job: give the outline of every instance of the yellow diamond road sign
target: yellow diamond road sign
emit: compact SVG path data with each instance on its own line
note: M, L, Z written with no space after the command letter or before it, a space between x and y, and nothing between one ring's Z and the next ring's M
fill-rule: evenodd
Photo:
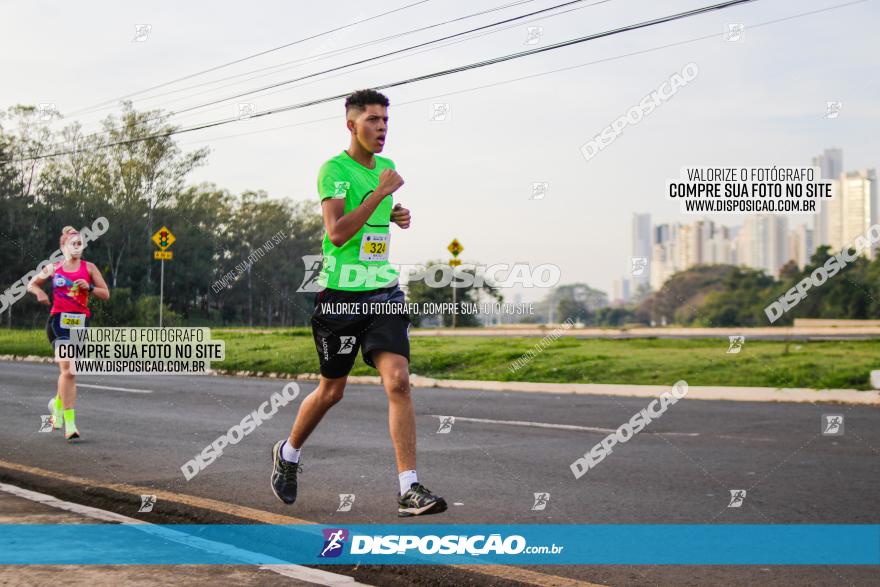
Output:
M459 242L457 239L453 239L453 241L449 244L448 249L453 256L453 257L457 257L463 250L463 246Z
M167 227L163 226L152 236L152 240L160 250L164 251L168 249L176 240L174 236Z

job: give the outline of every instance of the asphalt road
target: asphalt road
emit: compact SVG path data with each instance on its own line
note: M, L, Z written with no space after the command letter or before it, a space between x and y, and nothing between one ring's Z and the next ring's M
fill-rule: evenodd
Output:
M413 393L417 412L419 479L450 502L449 512L413 523L548 523L581 524L634 523L878 523L880 508L880 410L875 407L682 400L579 480L573 477L569 464L649 403L646 399L417 388ZM280 504L269 490L269 445L287 435L298 404L315 385L300 382L300 397L188 482L179 467L286 384L281 380L225 377L149 376L81 377L79 383L142 390L133 392L81 386L76 420L84 439L69 446L60 433L38 432L58 375L55 365L0 361L0 460L110 483L127 483L202 497L322 523L411 523L396 517L397 479L387 425L387 404L381 387L350 385L342 402L333 408L303 449L299 499L293 507ZM876 567L601 567L543 566L530 570L609 585L653 584L876 584ZM64 499L134 514L131 503L114 503L107 493L71 489L0 467L0 480L63 494ZM846 425L842 436L820 435L821 415L843 413ZM732 488L748 490L742 508L728 508ZM551 494L545 511L533 511L534 492ZM340 494L356 495L351 512L337 512ZM451 432L439 434L440 416L456 416ZM427 569L396 569L415 578ZM158 503L152 521L162 522L162 503ZM482 575L483 584L511 584ZM208 520L197 508L190 521ZM169 521L183 515L177 506Z

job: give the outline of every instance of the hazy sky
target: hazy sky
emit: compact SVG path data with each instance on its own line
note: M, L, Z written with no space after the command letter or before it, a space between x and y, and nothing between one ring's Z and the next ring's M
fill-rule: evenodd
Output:
M562 270L562 283L580 281L610 292L611 281L629 271L631 213L651 212L654 222L688 220L663 196L665 180L677 177L681 166L803 165L828 146L842 147L846 170L880 166L878 3L873 0L757 28L759 23L842 4L831 0L758 0L754 3L389 90L391 122L385 155L394 159L407 184L395 197L413 210L413 227L406 232L393 228L391 261L405 263L448 256L445 247L454 236L465 245L464 260L486 263L556 263ZM408 4L416 0L386 2L81 2L2 2L0 105L54 103L62 115ZM614 0L590 7L594 0L573 5L579 10L386 62L337 73L305 85L291 85L179 116L181 126L238 115L238 102L254 103L257 111L377 85L609 29L713 3L707 0L672 1ZM330 103L179 136L183 148L212 147L208 165L193 174L192 182L209 181L234 192L261 188L274 197L317 201L315 185L319 165L348 146L341 100ZM561 3L536 1L319 60L179 92L184 87L299 59L500 6L502 1L429 1L403 11L136 97L134 107L180 109ZM578 148L690 61L699 65L698 77L588 162ZM727 43L721 34L731 22L746 26L743 42ZM73 116L89 131L111 109ZM450 115L444 122L429 119L434 103L449 103ZM549 192L543 200L530 200L533 182L549 182ZM843 103L838 119L825 119L826 100ZM526 45L528 26L543 26L539 45ZM136 43L136 24L151 25L147 39ZM522 291L525 301L539 299L543 290ZM714 33L714 38L659 48ZM146 100L140 98L171 91L175 93ZM568 70L504 83L564 68Z

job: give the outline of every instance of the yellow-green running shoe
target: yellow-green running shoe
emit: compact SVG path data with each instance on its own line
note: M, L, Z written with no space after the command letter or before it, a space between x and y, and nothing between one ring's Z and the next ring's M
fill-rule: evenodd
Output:
M75 424L75 409L66 409L63 414L64 418L65 434L65 438L69 441L79 438L80 436Z
M56 395L49 402L48 406L50 413L50 418L53 430L59 430L62 428L64 421L63 414L63 410L60 397Z

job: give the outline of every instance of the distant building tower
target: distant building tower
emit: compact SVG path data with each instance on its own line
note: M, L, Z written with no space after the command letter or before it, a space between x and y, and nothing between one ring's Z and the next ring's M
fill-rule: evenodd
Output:
M631 299L630 282L626 277L612 280L612 299L611 301L612 305L619 305L627 303Z
M654 232L654 243L652 248L651 263L650 286L652 290L656 291L662 288L663 283L680 268L677 264L677 253L680 224L663 224L655 227Z
M635 258L642 258L647 259L647 267L637 275L631 275L632 290L637 292L641 285L649 285L651 281L651 273L652 247L653 241L652 237L651 218L650 214L642 214L634 213L632 217L631 238L632 236L631 251L631 256Z
M812 158L812 166L819 168L820 176L815 179L838 180L843 170L843 151L838 148L824 149L824 153ZM827 199L819 203L820 210L814 217L813 235L816 247L823 244L830 244L830 235L828 226L829 216L829 204L833 201L833 197L830 203ZM811 256L813 251L809 251Z
M789 260L788 249L788 226L787 219L777 215L764 214L760 215L751 215L747 217L738 235L737 253L739 264L758 269L762 269L770 275L777 276L781 267Z
M840 181L841 208L840 213L840 240L834 248L835 251L847 246L852 246L857 236L865 235L870 227L878 222L880 215L876 172L873 168L859 171L841 174ZM874 257L876 249L869 256Z
M710 239L707 244L706 248L707 252L703 262L709 264L735 264L733 258L733 244L731 240L731 230L725 226L719 225L714 228Z
M789 236L788 254L789 258L797 263L799 269L803 269L809 262L815 249L813 241L814 237L814 231L805 225L800 225L790 231Z

